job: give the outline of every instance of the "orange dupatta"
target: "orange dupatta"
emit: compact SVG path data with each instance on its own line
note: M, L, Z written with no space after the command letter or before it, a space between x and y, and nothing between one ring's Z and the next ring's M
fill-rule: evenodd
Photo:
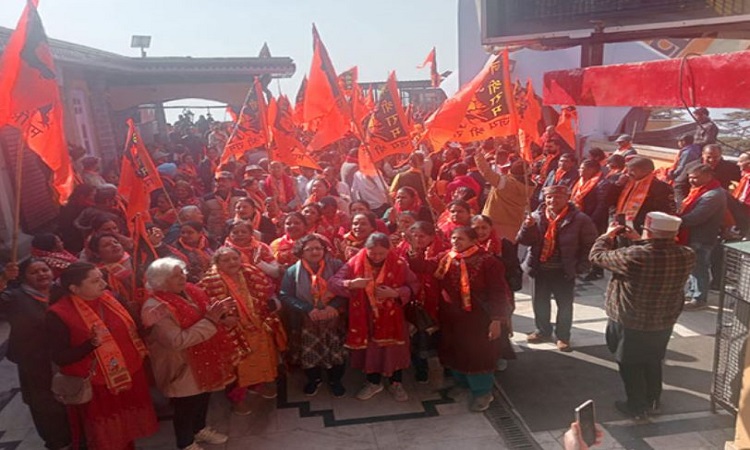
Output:
M453 261L458 260L460 264L460 284L463 310L469 312L472 310L471 299L470 282L465 259L477 253L481 248L475 245L463 252L457 252L452 250L445 255L441 261L435 274L435 278L443 279L452 265Z
M545 214L549 222L546 232L545 232L543 245L540 257L540 262L546 262L554 253L560 224L569 211L570 205L566 205L566 207L558 214L554 218L550 217L549 207L545 209Z
M574 186L571 194L571 198L573 202L579 209L583 209L583 199L591 192L601 179L601 174L600 174L586 181L582 180L584 179L580 177Z
M625 214L626 220L632 221L638 213L640 209L645 201L651 185L656 175L653 172L640 180L629 180L619 198L616 211L617 214Z
M733 197L743 204L746 204L750 203L750 172L744 172L739 183L732 193Z
M71 295L71 302L88 329L96 328L104 332L98 334L101 344L95 348L94 353L99 369L104 377L108 390L114 394L130 389L132 385L132 379L122 352L103 320L89 305L86 301L77 296ZM130 315L120 303L110 293L106 292L100 297L100 305L109 308L126 325L130 336L136 349L143 359L148 353L143 342L138 335L135 323Z
M308 273L311 279L311 292L314 300L315 308L325 307L328 302L325 295L328 291L328 287L327 282L323 276L324 271L326 266L325 259L321 260L319 268L317 272L313 271L309 264L303 259L299 259L303 267Z

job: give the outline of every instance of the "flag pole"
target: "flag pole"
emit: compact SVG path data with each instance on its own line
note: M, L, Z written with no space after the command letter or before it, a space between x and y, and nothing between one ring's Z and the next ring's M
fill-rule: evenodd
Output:
M25 145L25 130L19 130L19 133L17 149L16 176L14 215L14 224L12 237L11 256L11 263L17 263L19 235L20 231L20 220L21 200L23 156Z

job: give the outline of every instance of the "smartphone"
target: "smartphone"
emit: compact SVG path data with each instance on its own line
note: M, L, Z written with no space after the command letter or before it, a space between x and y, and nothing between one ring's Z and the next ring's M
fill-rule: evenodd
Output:
M626 226L626 219L625 214L621 214L616 214L615 216L615 220L618 225L622 226Z
M589 446L593 445L596 440L595 417L595 409L593 400L588 400L575 409L575 417L581 431L581 437L584 443Z

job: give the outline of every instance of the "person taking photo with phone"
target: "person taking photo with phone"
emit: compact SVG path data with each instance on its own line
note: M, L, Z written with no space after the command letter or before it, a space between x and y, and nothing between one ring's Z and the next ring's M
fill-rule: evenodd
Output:
M617 401L614 406L623 413L637 420L645 419L647 415L658 413L662 388L662 364L673 327L683 308L685 284L696 262L695 252L688 247L678 245L675 240L682 221L679 217L660 212L650 212L646 215L642 236L630 228L614 223L608 231L597 239L589 255L591 262L611 271L613 275L607 289L605 307L608 318L606 340L609 350L613 353L625 386L627 402ZM633 245L615 249L615 239L619 235L633 241Z

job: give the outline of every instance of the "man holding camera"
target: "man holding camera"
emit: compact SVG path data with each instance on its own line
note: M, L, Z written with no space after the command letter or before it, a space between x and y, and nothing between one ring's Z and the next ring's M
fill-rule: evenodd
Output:
M650 212L646 215L642 236L626 226L613 224L606 233L597 239L590 253L590 261L612 272L612 277L607 288L605 306L608 319L606 331L606 341L618 364L621 377L625 386L627 402L616 402L615 406L620 411L636 419L644 419L648 413L657 413L662 389L662 364L673 327L683 308L685 284L696 263L695 251L674 242L683 220L678 217L660 212ZM634 245L615 249L615 241L618 235L632 241Z

